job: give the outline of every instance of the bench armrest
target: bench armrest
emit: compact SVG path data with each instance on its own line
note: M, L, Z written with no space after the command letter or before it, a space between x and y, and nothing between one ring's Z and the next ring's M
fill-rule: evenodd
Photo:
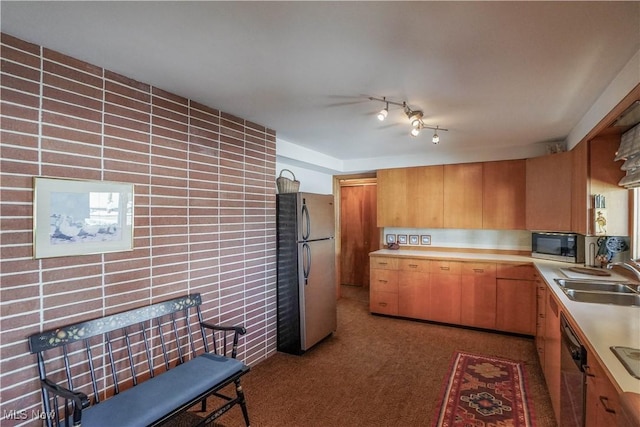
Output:
M237 347L240 335L246 334L246 329L242 326L220 325L203 322L199 322L202 330L205 346L205 351L209 351L205 333L205 329L208 329L214 332L213 341L214 351L217 355L218 350L215 339L215 331L229 332L233 332L233 336L231 352L231 357L235 360L237 353ZM221 353L226 356L228 351L227 346L228 342L226 333L222 339L222 349Z
M55 383L47 378L41 380L41 384L44 389L58 397L73 401L73 420L74 426L81 426L81 410L90 406L90 401L87 395L81 392L72 391Z

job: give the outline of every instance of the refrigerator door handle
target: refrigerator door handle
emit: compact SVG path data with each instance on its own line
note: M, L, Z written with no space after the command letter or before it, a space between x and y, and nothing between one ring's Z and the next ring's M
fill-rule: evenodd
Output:
M302 221L303 227L302 236L302 240L306 240L309 238L311 229L310 218L310 217L307 205L303 201L302 210Z
M303 270L304 284L307 285L310 272L311 264L311 250L309 245L305 242L302 247L303 247Z

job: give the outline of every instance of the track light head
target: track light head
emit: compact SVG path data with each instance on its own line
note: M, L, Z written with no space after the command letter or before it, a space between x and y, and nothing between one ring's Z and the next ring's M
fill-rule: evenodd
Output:
M436 126L436 130L435 128L434 133L432 139L433 144L438 144L440 139L439 140L438 130L438 126Z
M412 127L416 128L420 126L422 122L423 113L420 111L413 111L409 110L407 113L409 120L410 123Z
M383 121L385 120L388 114L388 104L387 107L386 107L380 111L377 115L378 120Z
M416 126L418 127L413 127L411 131L410 130L410 135L413 137L417 137L420 133L421 128L419 127L421 126Z

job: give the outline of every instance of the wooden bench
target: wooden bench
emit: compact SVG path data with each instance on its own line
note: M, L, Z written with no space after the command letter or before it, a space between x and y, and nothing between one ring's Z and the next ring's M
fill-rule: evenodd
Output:
M31 353L37 354L37 358L44 410L49 416L47 426L98 426L137 427L162 424L199 403L205 415L199 425L203 425L217 418L237 404L241 407L246 425L249 426L249 419L240 379L250 368L236 358L239 336L247 333L243 327L214 325L202 321L200 293L186 296L96 319L32 335L29 339ZM206 413L206 398L213 395L223 400L213 411ZM222 393L222 389L233 383L235 387L235 397Z

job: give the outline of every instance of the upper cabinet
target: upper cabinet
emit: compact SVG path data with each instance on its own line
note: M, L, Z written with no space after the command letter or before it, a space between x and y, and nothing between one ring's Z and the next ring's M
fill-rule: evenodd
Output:
M525 159L497 161L483 163L483 177L482 228L488 229L525 230L525 208L526 198L525 194L526 182Z
M466 164L452 164L444 166L444 228L466 229L482 228L483 208L483 168L482 163L470 163Z
M377 223L379 227L404 227L427 228L443 228L443 165L409 168L386 169L377 171L377 198L378 202L377 209Z
M525 217L525 160L502 161L378 170L377 174L378 184L378 210L377 215L379 227L443 228L472 229L524 229Z
M544 156L526 159L526 228L530 230L559 231L564 232L571 231L572 177L572 165L573 159L572 152L564 152Z

